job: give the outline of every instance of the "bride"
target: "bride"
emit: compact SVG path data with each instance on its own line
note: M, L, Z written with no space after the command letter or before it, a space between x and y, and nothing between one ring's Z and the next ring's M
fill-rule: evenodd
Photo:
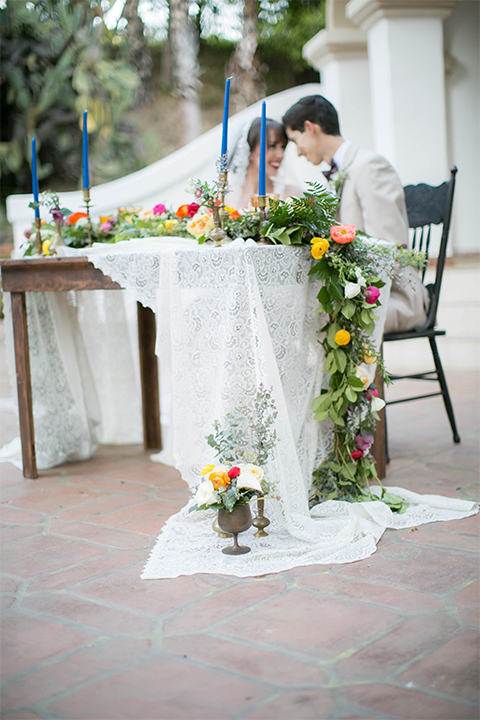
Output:
M256 118L250 125L244 127L233 151L229 164L229 178L230 192L228 198L228 204L236 208L245 208L251 206L251 197L258 194L259 163L260 147L260 134L261 118ZM285 150L288 140L282 124L267 117L266 124L267 137L266 150L266 193L277 195L283 200L293 195L298 197L303 195L302 189L295 182L295 177L287 179L283 162Z

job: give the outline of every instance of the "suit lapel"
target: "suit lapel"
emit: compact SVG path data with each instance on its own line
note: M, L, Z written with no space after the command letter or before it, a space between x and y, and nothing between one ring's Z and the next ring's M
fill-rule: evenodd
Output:
M337 191L337 195L341 202L341 200L343 191L345 183L349 176L349 169L355 160L360 148L352 143L348 148L345 154L344 161L340 169L340 173L344 175L340 185L338 186Z

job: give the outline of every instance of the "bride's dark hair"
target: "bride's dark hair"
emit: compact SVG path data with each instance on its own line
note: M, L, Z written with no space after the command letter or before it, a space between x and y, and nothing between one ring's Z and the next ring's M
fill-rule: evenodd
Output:
M260 142L261 118L256 118L251 125L247 135L247 142L251 152L253 151ZM284 143L286 147L288 139L282 124L267 117L266 121L267 139L267 143L269 131L273 131L277 140Z

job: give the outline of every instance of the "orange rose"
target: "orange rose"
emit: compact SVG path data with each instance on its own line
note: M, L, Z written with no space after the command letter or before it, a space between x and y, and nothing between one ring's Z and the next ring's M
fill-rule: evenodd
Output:
M219 490L220 487L228 488L231 484L231 480L227 473L222 471L217 471L211 473L208 479L212 482L215 490Z
M82 212L78 212L71 214L68 218L68 223L72 225L75 225L80 218L87 218L88 216L86 213Z
M240 213L232 207L226 205L224 209L228 212L230 220L231 219L236 219L240 217Z
M175 213L177 217L182 218L187 217L188 215L188 210L189 206L188 204L184 204L180 206L179 207Z
M339 244L347 244L353 241L355 237L356 233L356 227L353 225L337 225L331 227L330 231L331 239L335 242Z

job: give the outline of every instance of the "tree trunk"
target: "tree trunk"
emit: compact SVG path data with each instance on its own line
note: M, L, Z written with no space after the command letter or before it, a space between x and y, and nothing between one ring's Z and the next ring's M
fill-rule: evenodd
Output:
M126 31L127 49L125 58L129 64L135 68L140 79L140 84L136 91L135 102L136 106L144 105L150 103L153 98L153 91L151 83L152 67L152 60L146 44L144 32L145 28L142 20L138 13L138 8L140 0L126 0L122 13L122 18L127 21Z
M201 85L198 79L200 72L200 68L198 59L199 43L195 26L188 13L189 0L170 0L169 27L170 61L171 77L175 95L180 99L184 122L184 144L202 134L202 124L199 100L197 91Z
M232 102L237 112L264 97L265 87L261 71L258 49L258 20L259 4L258 0L244 0L243 19L243 36L237 45L229 63L228 71L232 78Z

